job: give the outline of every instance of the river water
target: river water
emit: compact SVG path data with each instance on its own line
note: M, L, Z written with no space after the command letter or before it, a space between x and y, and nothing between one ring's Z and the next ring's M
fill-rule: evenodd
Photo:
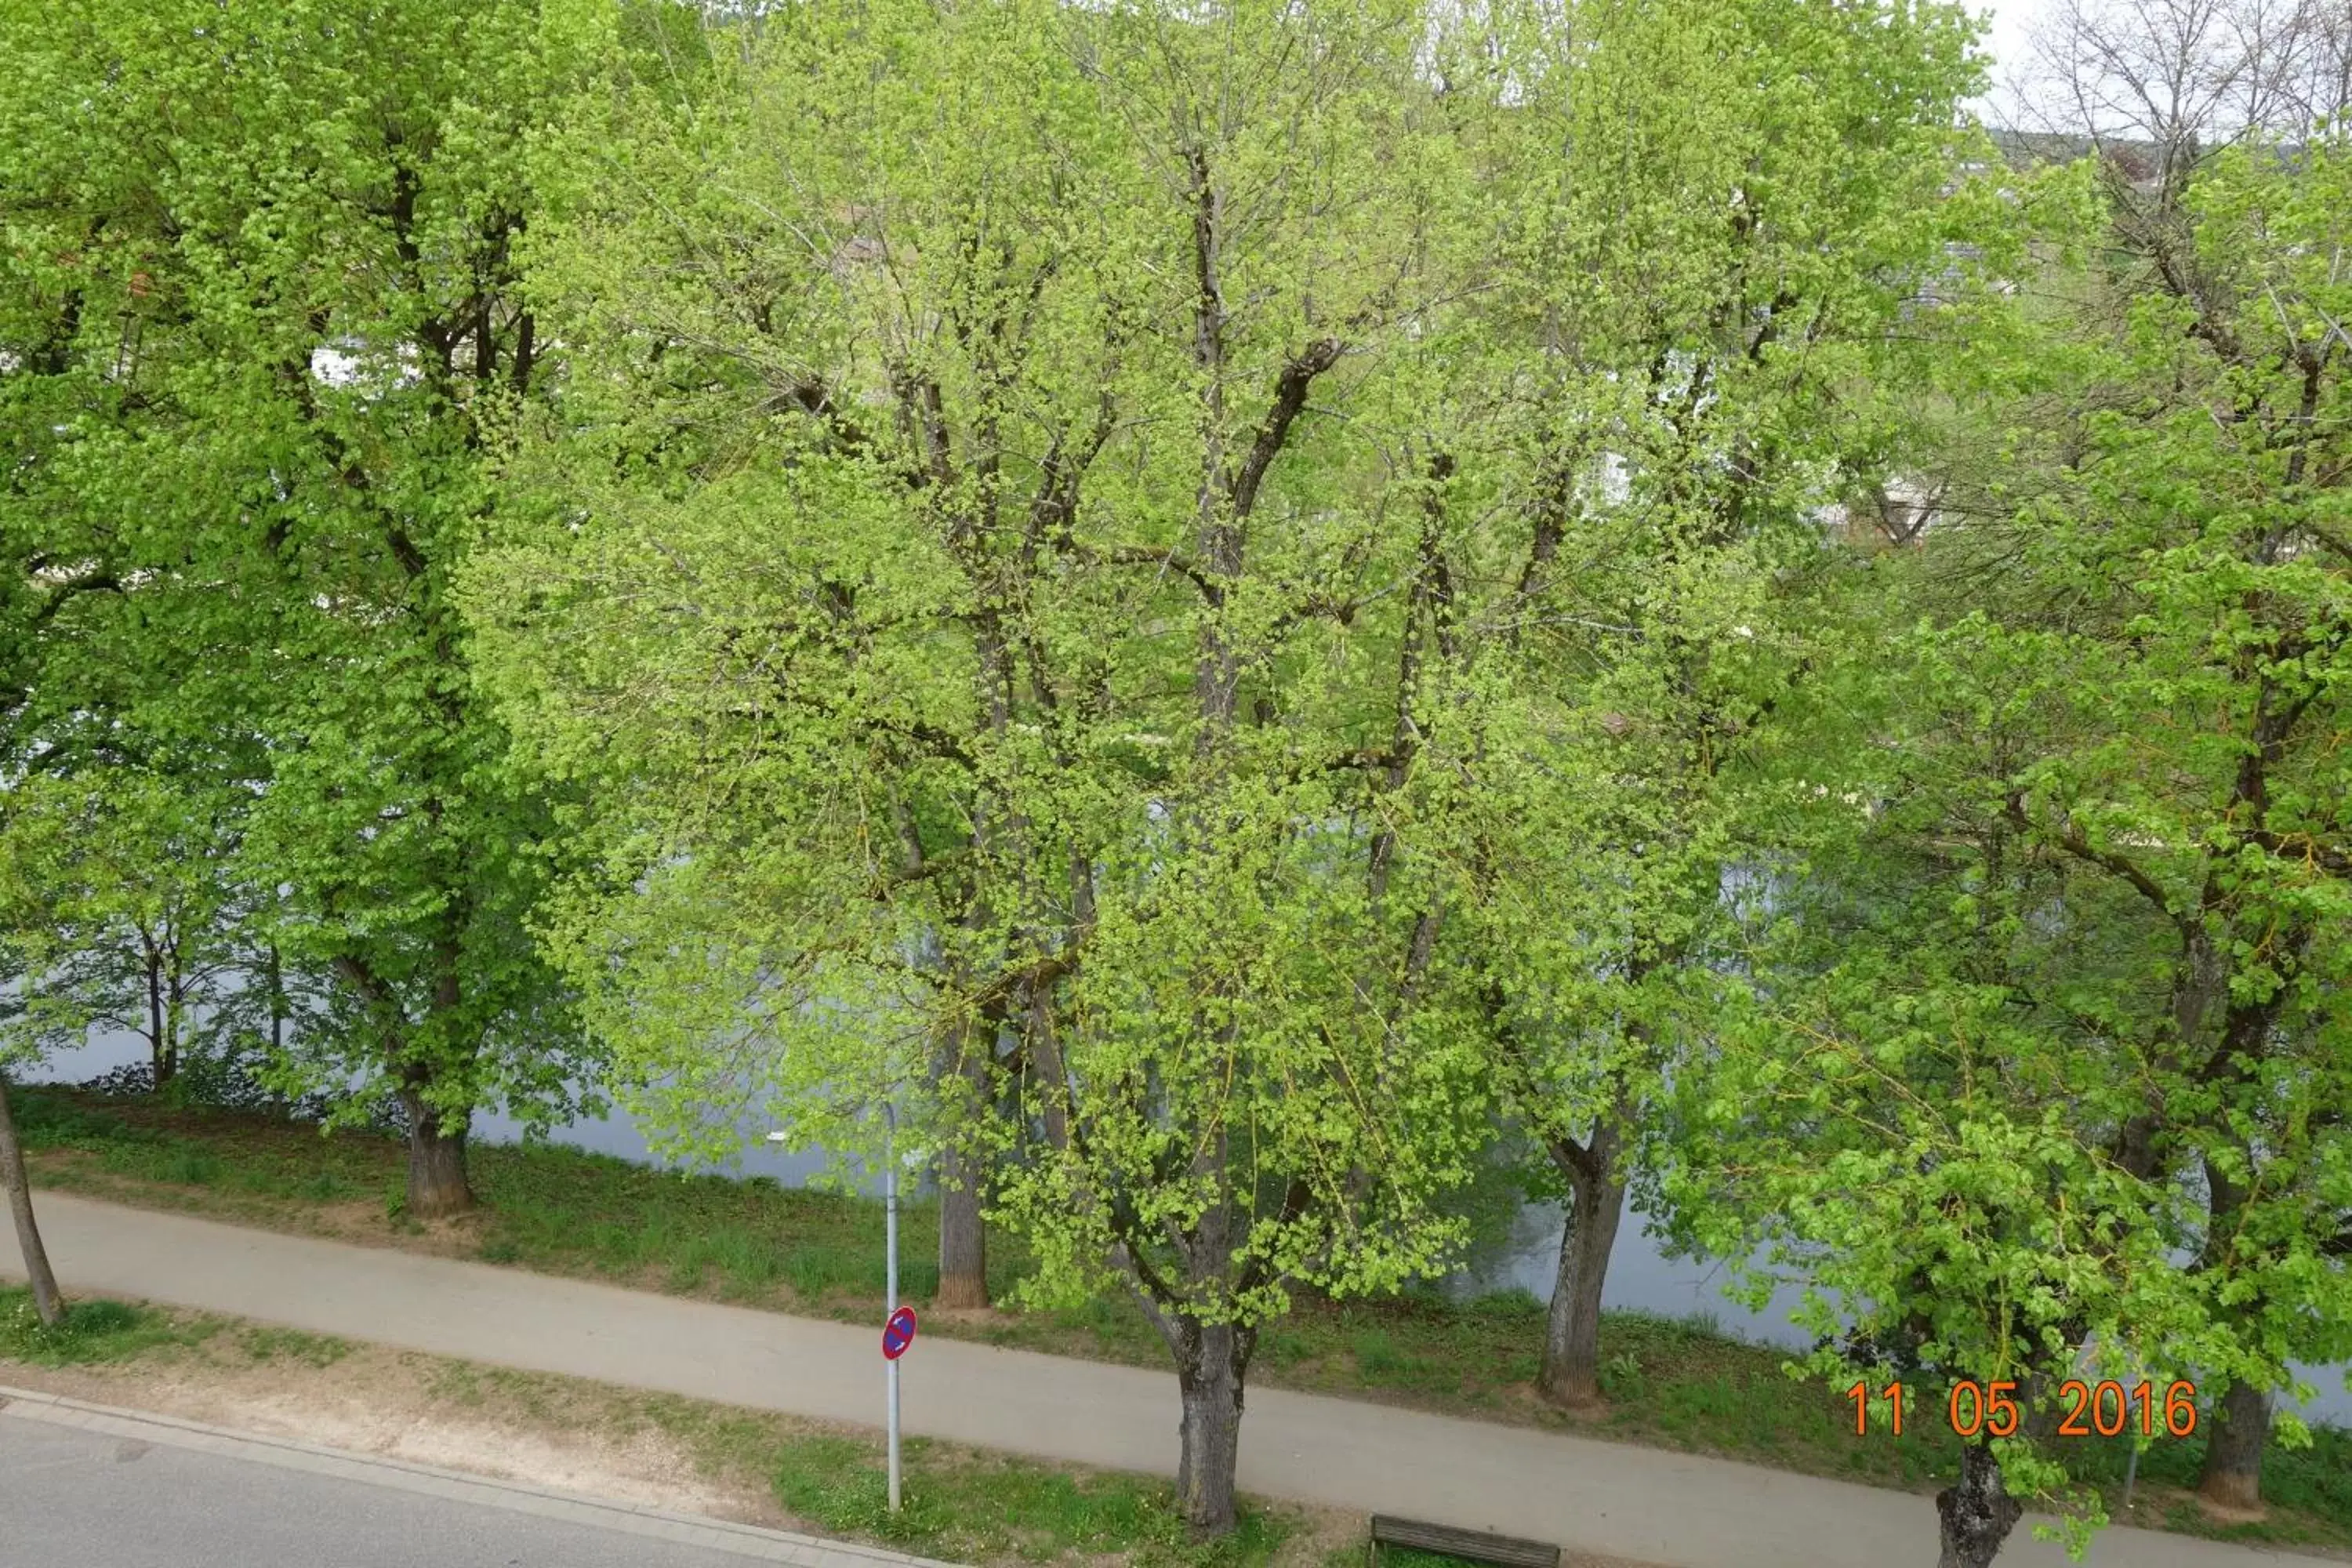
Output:
M1781 1287L1760 1312L1723 1297L1727 1273L1720 1262L1667 1257L1643 1227L1639 1215L1629 1213L1614 1241L1604 1292L1604 1306L1679 1318L1705 1317L1729 1332L1759 1343L1801 1348L1811 1339L1788 1321L1801 1296L1796 1286ZM1510 1243L1494 1258L1447 1284L1455 1294L1519 1288L1544 1300L1550 1297L1564 1216L1556 1206L1530 1204L1517 1217ZM130 1035L99 1033L79 1049L53 1054L31 1080L77 1083L145 1058L144 1042ZM551 1131L555 1142L644 1163L668 1163L654 1154L641 1131L625 1111L579 1121ZM790 1152L761 1142L749 1128L738 1169L744 1175L769 1175L787 1184L800 1185L827 1163L824 1154ZM2302 1410L2305 1416L2352 1427L2352 1392L2347 1389L2347 1367L2300 1369L2316 1394ZM485 1113L475 1118L472 1137L488 1142L519 1142L522 1126L504 1115Z

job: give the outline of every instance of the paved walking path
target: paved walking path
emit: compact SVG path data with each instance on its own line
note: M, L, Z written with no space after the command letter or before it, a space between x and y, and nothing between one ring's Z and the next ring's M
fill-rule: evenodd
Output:
M879 1425L883 1384L878 1331L627 1290L506 1268L281 1235L43 1192L39 1220L65 1289L154 1300L454 1357L609 1382L831 1420ZM1937 1554L1930 1500L1715 1459L1271 1389L1251 1391L1241 1441L1241 1485L1262 1495L1487 1529L1674 1568L1924 1568ZM903 1418L910 1433L1054 1458L1172 1475L1177 1458L1178 1403L1173 1375L931 1338L919 1341L903 1363ZM2091 1563L2133 1568L2247 1568L2321 1561L2136 1531L2107 1530L2092 1548ZM2057 1568L2063 1552L2019 1531L1999 1568ZM22 1277L14 1235L0 1226L0 1273Z

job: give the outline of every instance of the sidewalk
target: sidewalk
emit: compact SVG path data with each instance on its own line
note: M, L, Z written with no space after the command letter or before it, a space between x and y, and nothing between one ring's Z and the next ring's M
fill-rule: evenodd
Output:
M448 1260L247 1229L42 1192L37 1201L43 1232L66 1292L143 1298L458 1358L583 1377L830 1420L879 1425L884 1390L878 1331ZM1241 1486L1263 1495L1491 1530L1673 1568L1885 1568L1933 1562L1937 1534L1930 1500L1709 1458L1269 1389L1250 1392L1241 1441ZM1179 1409L1173 1375L931 1338L919 1341L902 1363L904 1422L908 1432L1045 1458L1173 1475ZM2252 1568L2322 1561L2134 1530L2102 1531L2087 1560L2119 1568ZM2058 1568L2064 1553L2019 1530L1999 1568ZM0 1225L0 1275L22 1277L13 1233Z

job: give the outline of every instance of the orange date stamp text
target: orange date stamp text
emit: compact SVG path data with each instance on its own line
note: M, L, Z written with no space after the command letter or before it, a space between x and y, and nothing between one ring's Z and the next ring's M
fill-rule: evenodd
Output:
M2070 1407L2055 1429L2059 1437L2118 1436L2136 1427L2140 1436L2188 1437L2197 1430L2198 1412L2194 1383L2175 1380L2158 1398L2154 1384L2145 1380L2128 1387L2114 1379L2091 1384L2076 1379L2061 1384L2058 1396ZM1958 1436L2007 1437L2019 1432L2024 1413L2016 1398L2017 1382L1962 1380L1952 1384L1945 1406L1949 1429ZM1864 1436L1872 1429L1871 1405L1881 1405L1886 1413L1881 1428L1901 1436L1906 1416L1906 1389L1900 1382L1889 1384L1874 1396L1865 1383L1857 1382L1844 1395L1854 1404L1854 1431Z

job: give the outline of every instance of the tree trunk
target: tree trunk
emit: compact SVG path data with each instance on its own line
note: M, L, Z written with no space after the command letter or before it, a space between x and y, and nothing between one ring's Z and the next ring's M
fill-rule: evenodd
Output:
M5 1185L37 1312L42 1323L54 1328L63 1321L65 1308L37 1224L22 1152L7 1096L5 1074L0 1076L0 1184Z
M175 958L173 973L166 988L165 1024L166 1038L165 1063L172 1077L175 1078L183 1062L182 1047L190 1034L189 1018L190 1012L185 977L179 972Z
M985 1228L982 1212L984 1162L968 1152L971 1142L958 1126L951 1132L939 1160L940 1208L939 1284L933 1306L942 1309L982 1309L990 1304L986 1273ZM966 1024L950 1032L940 1067L941 1075L955 1074L961 1081L959 1121L990 1114L986 1060L974 1043L979 1028Z
M409 1123L406 1205L409 1217L421 1220L441 1218L469 1211L477 1202L469 1185L466 1156L466 1124L461 1119L451 1132L442 1116L416 1090L404 1089L398 1096Z
M942 1153L940 1163L939 1285L933 1306L942 1309L982 1309L990 1306L986 1272L985 1232L980 1185L981 1163L968 1157L951 1146Z
M146 974L148 994L152 1089L159 1091L165 1088L173 1077L177 1066L171 1024L167 1018L163 994L161 955L151 948L146 955Z
M280 954L278 947L273 942L268 948L268 973L270 1026L270 1060L273 1066L283 1059L283 1033L286 1012Z
M1998 1460L1990 1447L1979 1441L1963 1447L1960 1479L1937 1495L1941 1549L1937 1568L1988 1568L2023 1512L2021 1505L2004 1490Z
M1227 1535L1235 1529L1238 1442L1243 1406L1244 1365L1235 1329L1231 1325L1187 1326L1188 1352L1179 1355L1179 1377L1182 1408L1180 1467L1177 1486L1180 1510L1194 1539L1205 1540Z
M1601 1402L1599 1331L1602 1292L1609 1258L1621 1220L1625 1185L1618 1163L1621 1141L1611 1126L1598 1128L1580 1156L1564 1157L1559 1162L1570 1183L1571 1199L1567 1226L1561 1240L1538 1388L1549 1402L1567 1407L1586 1407Z
M2200 1498L2219 1508L2241 1514L2260 1513L2263 1508L2260 1491L2262 1467L2269 1426L2270 1405L2266 1393L2250 1384L2237 1382L2226 1390L2210 1421L2207 1451L2198 1487Z
M2261 1469L2269 1425L2269 1400L2264 1391L2240 1381L2227 1386L2211 1415L2205 1458L2197 1487L2200 1500L2217 1509L2239 1514L2258 1514L2262 1509L2260 1491ZM2209 1152L2202 1162L2207 1184L2209 1218L2203 1262L2219 1272L2229 1268L2227 1239L2241 1233L2250 1192L2231 1176L2231 1168ZM2224 1032L2224 1051L2254 1055L2271 1017L2269 1011L2232 1005ZM2244 1302L2240 1310L2250 1314L2262 1305L2258 1300ZM2240 1145L2251 1163L2253 1151Z

